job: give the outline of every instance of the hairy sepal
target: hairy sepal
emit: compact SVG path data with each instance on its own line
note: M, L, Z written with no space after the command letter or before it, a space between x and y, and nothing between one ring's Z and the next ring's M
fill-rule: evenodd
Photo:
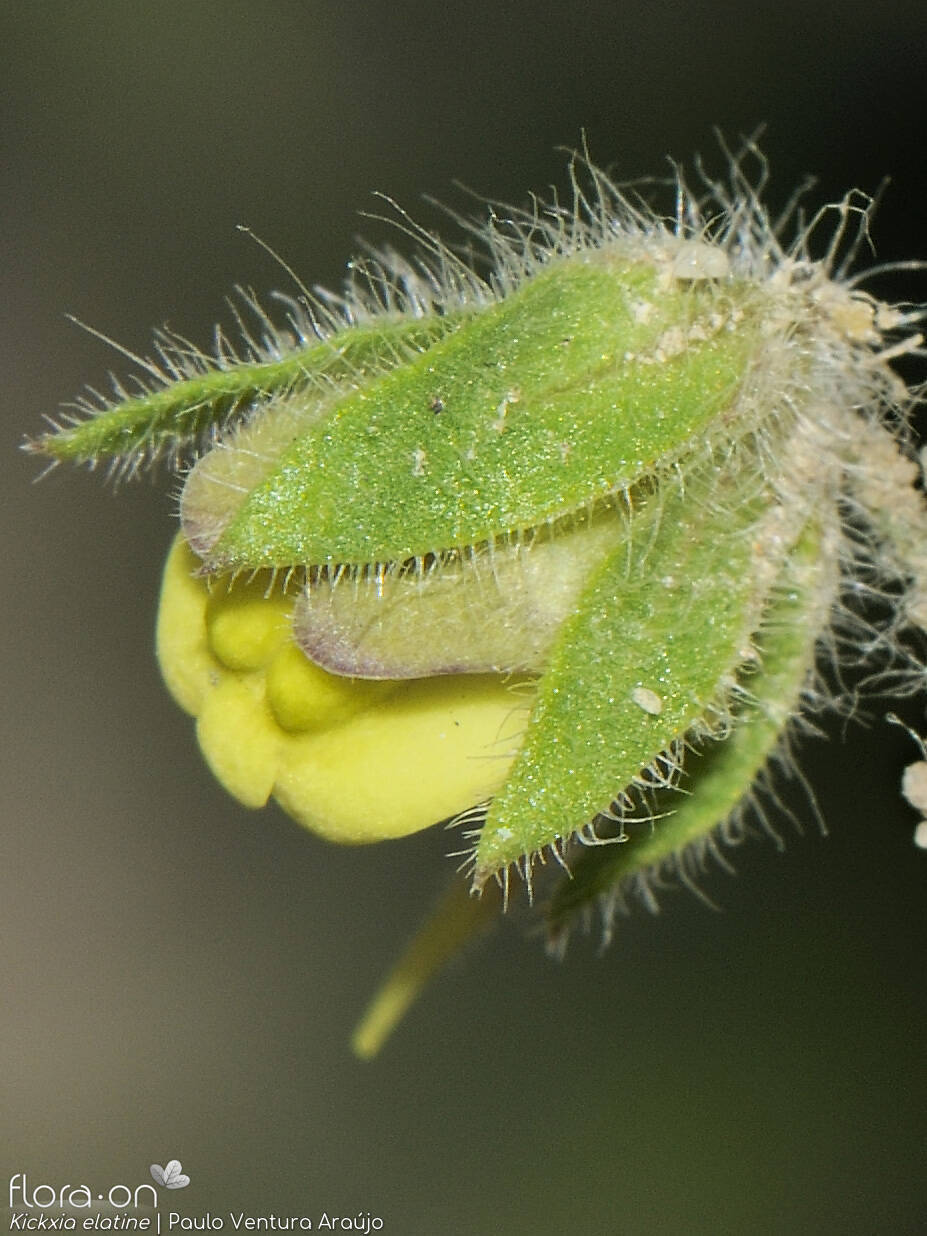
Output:
M322 407L333 391L349 388L408 359L455 328L464 314L431 315L426 319L381 317L370 323L353 325L297 347L281 345L280 354L242 361L219 350L211 357L167 335L160 363L136 358L145 374L135 395L118 386L116 399L97 408L88 402L80 403L75 416L63 416L54 429L26 443L28 449L59 462L109 466L119 475L130 475L162 458L174 465L185 452L206 444L219 431L227 430L254 408L272 399L302 391L307 409Z
M630 523L626 544L611 552L589 581L572 616L559 631L519 753L506 784L493 801L478 836L473 857L473 879L476 890L514 864L528 877L534 858L550 847L558 854L573 835L620 801L628 788L673 778L677 750L691 732L710 733L727 714L729 694L740 665L751 653L751 641L770 588L770 558L783 544L780 536L773 545L762 534L774 498L747 446L681 480L665 482Z
M600 911L606 940L610 937L614 912L636 891L647 905L653 906L653 887L674 878L689 882L691 866L697 872L717 845L739 840L751 809L763 817L758 792L767 767L774 758L788 761L788 727L797 717L813 682L816 646L836 598L839 582L834 529L814 521L808 526L782 570L755 639L755 654L742 669L730 729L722 743L710 740L688 758L677 789L658 791L638 801L646 822L611 833L608 844L589 846L570 858L570 878L560 881L544 913L551 952L562 953L573 925L587 920L594 909Z
M619 247L558 260L414 358L337 399L281 452L273 423L279 411L273 401L247 429L247 436L203 457L188 479L181 507L186 535L210 571L273 567L397 563L439 551L481 545L569 514L634 484L637 480L719 435L721 414L735 420L736 396L757 343L760 322L736 287L672 280L654 259L629 259ZM228 495L226 454L261 459L233 501ZM272 450L261 442L261 425L269 426ZM736 437L742 426L725 423L725 435Z
M345 570L313 580L296 605L293 637L310 659L333 673L362 678L395 679L459 673L542 672L559 628L574 609L588 578L606 556L626 539L626 502L616 501L521 537L403 567Z

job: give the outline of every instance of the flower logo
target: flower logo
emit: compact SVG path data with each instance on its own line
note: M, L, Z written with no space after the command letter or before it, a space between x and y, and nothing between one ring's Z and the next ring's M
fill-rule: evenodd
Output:
M179 1160L171 1160L163 1167L157 1164L150 1164L150 1172L152 1177L158 1185L170 1189L178 1189L186 1187L190 1182L190 1177L182 1172L182 1166Z

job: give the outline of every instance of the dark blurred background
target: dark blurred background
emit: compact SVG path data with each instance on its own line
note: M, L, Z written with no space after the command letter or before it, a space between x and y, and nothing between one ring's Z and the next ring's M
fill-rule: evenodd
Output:
M776 203L809 171L820 177L815 203L892 178L872 230L880 260L927 257L924 140L927 10L918 0L737 2L429 5L416 0L49 2L0 9L0 73L3 623L3 830L0 905L0 1184L20 1170L34 1183L142 1181L149 1163L179 1157L194 1182L161 1209L262 1214L381 1214L388 1233L899 1233L925 1230L925 854L911 844L915 817L897 791L914 744L880 719L804 745L804 766L830 830L823 837L803 801L804 836L786 822L786 853L758 841L735 854L738 876L707 879L717 914L686 892L668 895L661 916L634 915L604 957L582 939L558 966L511 921L443 975L376 1061L362 1066L348 1053L347 1034L379 977L453 869L441 831L370 850L336 850L306 835L274 808L251 814L226 797L201 764L190 725L161 688L151 646L160 564L173 530L165 478L110 493L92 476L60 469L40 484L17 443L87 383L102 387L123 359L64 319L69 311L140 352L163 322L205 345L236 281L266 292L286 282L273 260L235 229L247 223L310 281L336 287L358 239L396 240L381 223L357 217L382 189L431 224L423 193L459 202L451 181L509 202L566 180L563 147L581 141L621 179L666 171L665 158L715 152L714 124L733 140L764 122ZM905 275L879 286L883 294L924 300L925 276Z

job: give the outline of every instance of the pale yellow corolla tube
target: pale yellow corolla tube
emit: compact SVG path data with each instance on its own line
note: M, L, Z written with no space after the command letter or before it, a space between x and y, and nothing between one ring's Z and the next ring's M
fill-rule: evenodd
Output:
M508 775L527 719L529 702L523 689L516 693L503 675L462 675L394 681L370 681L334 676L309 661L291 638L291 612L296 597L278 585L269 592L267 572L249 582L209 581L195 575L199 561L179 535L165 565L157 627L157 653L165 682L178 704L196 718L198 740L207 764L225 789L247 807L261 807L273 796L287 813L313 832L337 843L364 843L406 836L466 810L496 793Z

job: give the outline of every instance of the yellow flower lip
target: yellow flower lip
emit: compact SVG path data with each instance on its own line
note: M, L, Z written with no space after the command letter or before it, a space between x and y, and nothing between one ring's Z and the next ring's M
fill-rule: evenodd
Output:
M311 663L292 640L290 622L296 594L278 585L268 590L267 573L248 582L207 581L195 575L199 562L181 536L176 537L165 564L157 628L157 654L166 684L179 705L197 718L197 737L208 765L226 790L248 807L262 807L272 795L292 818L319 835L336 842L363 843L405 836L464 811L496 793L509 774L531 702L497 673L376 682L336 676Z

